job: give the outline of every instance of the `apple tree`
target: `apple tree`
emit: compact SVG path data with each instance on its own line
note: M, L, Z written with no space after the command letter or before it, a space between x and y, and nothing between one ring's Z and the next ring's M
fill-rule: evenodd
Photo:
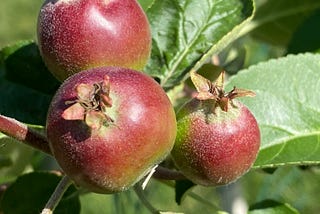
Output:
M316 1L277 0L137 0L52 0L26 3L20 0L2 2L14 11L22 8L12 2L32 5L33 18L22 17L28 22L27 34L23 36L19 29L4 24L0 53L0 213L8 214L43 213L122 213L205 213L317 213L320 208L318 197L320 177L320 99L318 93L320 89L320 3Z

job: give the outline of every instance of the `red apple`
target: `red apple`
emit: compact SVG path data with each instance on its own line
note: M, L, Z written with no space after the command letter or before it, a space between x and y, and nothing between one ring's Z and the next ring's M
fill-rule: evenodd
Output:
M126 67L142 71L149 57L151 48L151 36L149 24L146 15L136 0L47 0L43 5L40 11L38 19L38 41L40 52L46 65L51 72L61 81L79 71L91 68L105 66L113 66Z
M91 191L99 193L111 193L125 190L133 185L149 172L151 168L163 160L170 152L173 146L176 134L176 122L174 110L166 94L157 82L143 73L129 69L113 67L102 67L81 72L74 75L66 80L59 89L53 99L48 112L47 123L47 136L54 156L65 173L79 185Z

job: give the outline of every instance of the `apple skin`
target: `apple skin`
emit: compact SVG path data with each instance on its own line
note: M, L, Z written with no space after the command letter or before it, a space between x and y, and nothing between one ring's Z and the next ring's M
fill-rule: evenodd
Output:
M47 0L43 5L39 13L37 31L39 49L43 59L48 68L56 78L62 81L73 74L80 71L96 67L109 66L114 66L125 67L137 70L142 70L146 64L149 58L151 49L151 33L149 24L146 15L136 0Z
M151 168L162 161L170 152L173 146L176 135L176 122L175 113L171 103L166 94L159 84L150 77L140 72L125 68L111 67L101 67L77 73L65 81L58 90L53 99L48 112L47 123L47 135L53 155L63 170L76 184L96 193L112 193L126 190L133 185L149 172ZM98 130L93 130L82 120L66 120L61 116L69 106L68 102L77 99L75 87L81 83L90 84L101 82L106 74L110 79L110 96L112 100L112 106L107 109L108 115L113 119L113 123Z
M171 153L174 161L178 169L189 179L196 184L207 186L216 186L228 184L235 181L249 170L255 161L260 145L260 131L256 120L248 108L238 101L233 100L233 104L229 104L229 109L226 113L221 108L217 107L213 113L211 111L213 104L208 101L202 102L196 99L194 99L184 106L177 114L178 127L175 145ZM210 107L209 111L207 106Z

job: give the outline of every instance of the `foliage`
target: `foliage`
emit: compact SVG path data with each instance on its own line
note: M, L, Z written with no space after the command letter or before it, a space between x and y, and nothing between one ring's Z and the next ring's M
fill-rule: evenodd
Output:
M262 143L258 157L252 170L236 183L227 187L209 188L194 185L188 181L168 181L152 179L144 192L145 197L155 210L192 213L196 212L211 213L221 210L230 211L231 204L225 205L225 194L241 187L242 197L251 205L249 213L316 213L320 208L316 194L319 190L318 186L311 185L320 181L320 173L318 167L320 163L320 101L317 93L320 89L320 56L316 53L320 48L320 28L316 27L319 19L320 3L316 1L285 1L218 0L140 0L150 22L153 40L152 55L144 71L155 78L168 93L177 110L186 98L180 96L188 82L188 75L191 69L202 71L212 78L214 74L210 74L212 63L219 59L218 67L227 70L229 77L226 88L230 89L235 86L256 91L257 97L241 99L257 118L262 136ZM41 1L28 3L32 10L32 19L23 14L26 23L19 34L18 24L11 28L4 24L0 36L2 46L9 42L0 52L0 114L11 117L35 127L43 132L48 106L52 96L60 84L47 70L42 61L34 38L37 12ZM3 187L0 191L0 210L5 213L27 213L28 200L38 202L30 207L40 211L49 197L59 179L58 175L40 171L59 170L55 161L50 157L27 147L0 133L0 181ZM57 209L57 213L150 213L132 190L112 195L100 195L84 192L71 187ZM25 0L3 1L4 7L12 10L21 8L18 3L27 4ZM26 197L23 193L30 192L29 187L38 186L32 191L35 195ZM20 206L11 207L14 199ZM29 40L15 41L20 38ZM30 213L37 212L31 209ZM3 24L5 19L0 19Z

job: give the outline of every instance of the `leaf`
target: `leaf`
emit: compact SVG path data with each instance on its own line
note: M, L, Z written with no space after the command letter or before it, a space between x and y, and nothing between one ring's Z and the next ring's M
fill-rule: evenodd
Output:
M282 214L280 213L287 214L298 214L299 212L294 208L290 205L286 203L282 203L272 200L264 200L264 201L257 203L250 207L250 212L249 210L248 214Z
M31 160L34 153L33 149L24 145L13 139L8 137L0 132L0 157L4 157L10 159L11 163L13 164L8 167L1 167L0 170L0 182L6 182L11 179L11 178L21 174L23 172L31 165Z
M145 69L146 73L157 78L165 89L171 88L182 80L187 72L200 60L202 62L197 67L213 54L217 53L237 36L240 28L244 23L244 21L252 15L253 11L252 1L248 0L213 1L209 0L156 0L147 11L148 18L151 26L153 43L151 57Z
M17 43L6 47L1 50L1 58L4 59L5 73L5 78L14 83L16 83L49 95L53 94L59 86L60 84L51 74L47 69L44 64L41 57L39 52L38 47L34 42L30 41L18 41Z
M241 71L229 81L228 86L230 89L234 86L247 88L257 93L256 98L246 98L242 100L254 114L260 126L262 141L259 154L254 165L255 168L275 167L285 165L299 165L320 164L320 96L317 95L320 90L319 78L320 80L320 55L305 54L301 55L292 55L276 60L272 60L253 66L248 69Z
M0 153L0 169L4 167L12 166L13 163L11 158L7 155L1 155Z
M178 180L176 181L175 190L175 200L178 205L181 205L182 199L185 194L191 187L195 186L195 184L189 180Z
M20 41L13 45L3 48L0 52L0 113L2 114L30 124L43 125L45 124L47 110L51 99L52 95L60 84L57 80L56 81L45 67L40 56L38 49L34 42L26 41Z
M261 1L255 0L258 4L256 14L254 18L251 23L246 26L242 34L246 34L251 31L251 35L261 40L269 42L276 45L286 46L290 40L297 27L309 16L316 10L320 8L320 1L308 0L301 1L299 0L280 0L282 1L275 0Z
M39 213L44 207L47 201L50 197L58 183L61 178L62 177L52 173L40 172L34 172L22 176L18 178L15 182L11 184L5 192L1 201L1 209L3 213L26 214L30 214ZM74 186L70 186L66 192L55 210L54 214L76 214L80 213L80 203L79 199L78 194L74 194L76 190Z
M317 11L317 12L305 20L298 28L293 35L289 43L287 52L290 53L296 54L302 52L313 52L320 48L320 28L316 27L320 22L320 10Z
M140 4L144 11L147 11L152 4L155 0L138 0L139 4Z

